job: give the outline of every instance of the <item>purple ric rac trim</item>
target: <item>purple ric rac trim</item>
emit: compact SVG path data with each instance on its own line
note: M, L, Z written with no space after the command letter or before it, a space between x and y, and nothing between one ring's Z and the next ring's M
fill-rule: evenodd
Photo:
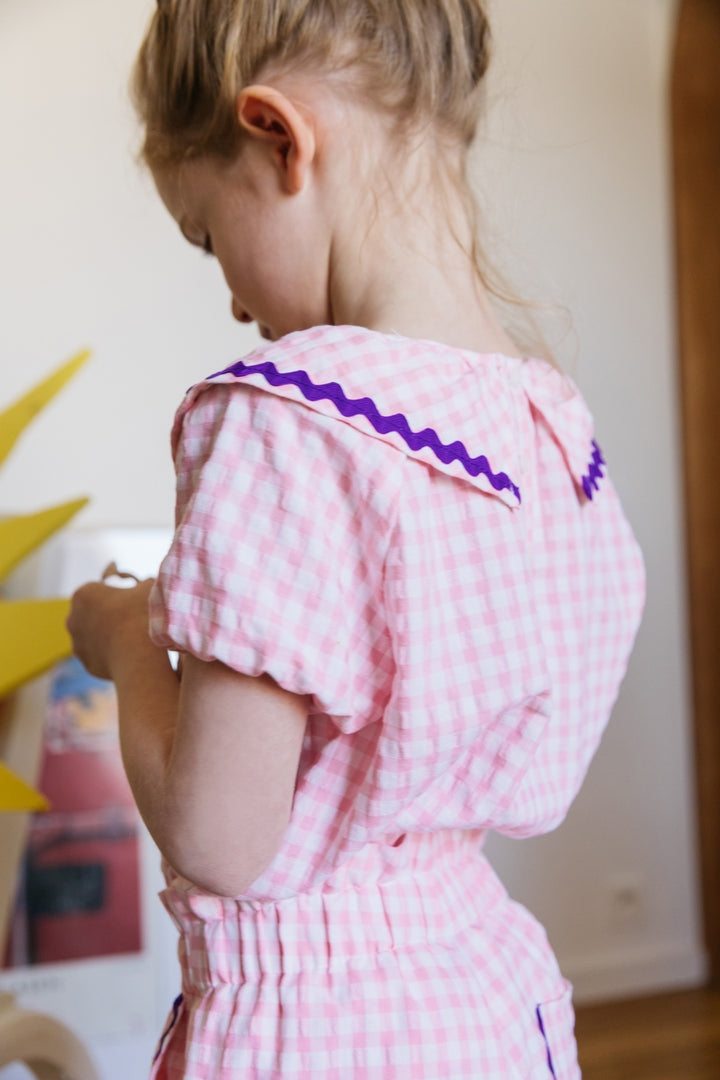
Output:
M389 416L382 415L373 400L368 397L349 399L338 383L314 384L306 372L302 370L285 373L279 372L272 362L264 362L249 365L241 361L210 377L211 379L228 373L240 378L260 373L272 386L294 385L308 401L330 400L345 418L363 415L379 434L397 433L412 451L428 448L442 462L447 465L457 461L469 475L476 477L482 473L496 491L510 490L521 503L521 492L506 473L493 473L485 456L471 457L461 440L448 445L442 443L437 433L431 427L419 432L413 432L405 415L399 413Z
M160 1038L157 1050L153 1059L153 1065L157 1061L161 1054L167 1039L177 1021L180 1008L183 1001L183 995L179 994L176 998L173 1003L171 1016Z
M594 492L599 489L599 485L598 480L604 478L603 467L606 463L599 446L594 439L592 443L593 451L593 455L588 467L588 474L582 478L582 483L583 489L588 499L592 500L594 496Z
M549 1070L553 1078L557 1079L551 1052L546 1033L540 1007L536 1007L536 1014L539 1027L546 1045Z

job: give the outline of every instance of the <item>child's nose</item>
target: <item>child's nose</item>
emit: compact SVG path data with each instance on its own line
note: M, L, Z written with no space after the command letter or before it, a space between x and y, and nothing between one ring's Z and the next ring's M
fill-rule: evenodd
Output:
M254 321L251 315L244 310L238 303L234 297L233 298L231 304L232 316L238 321L242 323L249 323Z

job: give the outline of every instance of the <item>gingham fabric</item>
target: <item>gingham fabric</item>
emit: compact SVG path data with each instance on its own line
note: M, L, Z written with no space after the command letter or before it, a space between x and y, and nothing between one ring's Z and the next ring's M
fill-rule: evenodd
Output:
M176 534L151 597L151 632L156 642L255 676L264 673L312 701L289 828L274 862L241 898L225 900L197 888L166 866L165 904L179 929L184 988L160 1045L153 1075L168 1080L308 1078L315 1080L569 1080L578 1076L571 1000L541 927L507 896L481 852L489 828L514 836L537 835L560 824L581 784L618 692L641 613L645 585L641 557L608 478L586 406L571 381L541 362L486 356L356 328L323 327L290 335L191 389L178 413L172 436L178 479Z

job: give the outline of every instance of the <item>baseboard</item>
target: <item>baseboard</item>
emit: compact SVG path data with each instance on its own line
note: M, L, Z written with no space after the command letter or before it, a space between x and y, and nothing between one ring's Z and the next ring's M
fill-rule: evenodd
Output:
M561 964L563 973L574 985L574 1004L589 1004L700 986L706 982L708 967L707 957L701 948L683 945L662 948L626 950L567 960Z

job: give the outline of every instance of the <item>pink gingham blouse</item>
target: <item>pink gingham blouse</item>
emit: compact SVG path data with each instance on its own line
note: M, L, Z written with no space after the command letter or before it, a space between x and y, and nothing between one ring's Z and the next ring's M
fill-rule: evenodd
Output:
M190 390L175 419L173 445L178 479L176 533L151 597L151 632L156 642L255 676L263 673L312 701L288 830L273 863L241 898L216 897L166 869L165 905L179 928L183 988L160 1044L152 1076L174 1080L302 1078L317 1080L567 1080L578 1077L570 995L540 926L507 895L481 852L487 829L523 838L553 829L562 821L585 776L624 675L644 599L642 559L606 472L587 408L572 382L543 362L477 354L353 327L318 327L271 343Z

